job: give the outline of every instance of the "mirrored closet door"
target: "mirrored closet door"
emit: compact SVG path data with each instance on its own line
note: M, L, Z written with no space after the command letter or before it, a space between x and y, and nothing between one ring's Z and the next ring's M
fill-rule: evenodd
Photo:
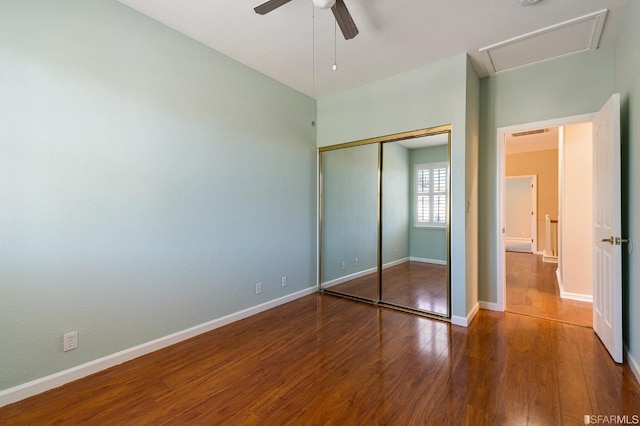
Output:
M435 135L383 144L382 191L382 252L381 301L405 308L447 317L449 312L448 257L448 168L449 147L448 132Z
M320 149L320 285L321 291L359 299L373 303L445 318L450 317L449 249L449 161L450 125L414 131Z
M321 237L320 278L321 288L345 295L375 301L379 299L378 288L378 191L379 147L375 143L323 151L321 155L320 176L321 206Z

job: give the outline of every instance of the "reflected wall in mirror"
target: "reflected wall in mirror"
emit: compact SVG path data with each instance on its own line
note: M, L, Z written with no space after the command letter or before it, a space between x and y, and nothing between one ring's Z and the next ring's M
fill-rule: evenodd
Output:
M449 317L448 218L449 192L449 132L425 137L384 143L383 148L382 177L382 244L383 264L381 280L381 301L409 309L432 313L444 317Z
M376 143L320 152L321 185L320 199L321 207L321 239L320 282L321 288L329 291L374 301L378 301L378 276L377 272L378 234L378 190L379 148Z

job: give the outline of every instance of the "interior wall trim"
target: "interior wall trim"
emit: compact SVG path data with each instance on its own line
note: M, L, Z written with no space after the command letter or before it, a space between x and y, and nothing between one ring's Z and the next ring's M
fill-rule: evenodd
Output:
M451 324L459 326L466 327L470 324L476 315L480 307L477 302L467 315L466 317L459 316L453 315L451 317Z
M424 263L441 265L445 265L447 264L446 260L431 259L427 258L415 257L410 257L410 260L416 262Z
M497 303L492 302L480 301L478 303L480 309L493 311L500 312L502 311Z
M385 263L382 268L383 270L388 268L402 264L410 261L410 259L409 257L405 257L397 260Z
M194 337L267 310L317 292L318 288L314 286L225 316L127 349L103 357L14 387L0 391L0 407L14 403L101 371Z
M451 124L445 125L398 133L382 136L366 139L349 142L334 145L326 146L318 148L319 153L356 146L378 143L393 142L403 140L418 138L444 133L451 132L452 128Z
M562 299L566 299L579 301L593 303L593 295L574 293L564 291L564 287L560 287L560 296Z
M374 267L358 272L344 276L325 282L321 283L321 287L325 288L329 288L357 278L359 278L376 272L378 267ZM388 268L402 264L407 262L411 259L408 257L389 262L388 262L383 265L383 270Z
M563 299L567 299L593 303L593 295L574 293L564 291L564 284L559 270L556 270L556 275L560 296Z
M321 283L321 286L325 288L329 288L343 283L357 278L363 277L370 274L377 272L377 267L374 267L358 272L347 275L325 282Z

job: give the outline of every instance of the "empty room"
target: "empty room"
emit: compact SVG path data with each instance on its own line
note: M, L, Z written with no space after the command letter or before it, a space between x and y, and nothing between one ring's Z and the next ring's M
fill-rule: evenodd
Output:
M0 3L0 424L532 424L639 423L640 403L640 254L634 243L640 240L640 3L635 0L399 0L267 0L263 1L17 0ZM511 233L508 180L527 177L526 210L536 212L516 234ZM510 136L557 128L554 147L512 151ZM587 128L588 162L569 153L572 128ZM526 158L553 150L554 158L541 161L561 177L548 184L541 165ZM563 184L575 171L585 184L565 194ZM564 308L588 302L588 309L573 314ZM547 239L545 215L558 226ZM539 204L551 193L555 205Z

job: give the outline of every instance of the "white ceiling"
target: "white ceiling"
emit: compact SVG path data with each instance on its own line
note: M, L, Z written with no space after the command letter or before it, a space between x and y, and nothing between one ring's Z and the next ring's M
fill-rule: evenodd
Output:
M609 9L599 46L613 43L624 18L626 6L632 0L544 0L534 5L523 7L518 0L344 0L361 32L355 39L345 41L338 28L337 47L338 71L332 71L334 52L334 18L330 10L314 10L311 0L295 0L264 16L258 15L252 10L263 0L117 0L192 38L303 93L321 98L413 69L465 52L469 53L474 67L481 77L488 75L479 49L537 30L604 9Z

